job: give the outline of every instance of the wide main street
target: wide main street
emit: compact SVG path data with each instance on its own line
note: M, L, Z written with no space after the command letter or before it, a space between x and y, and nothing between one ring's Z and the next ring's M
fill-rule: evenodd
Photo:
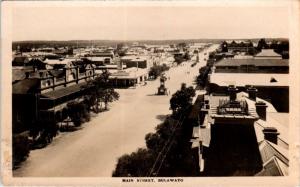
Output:
M14 176L19 177L110 177L115 167L118 158L124 154L129 154L141 147L145 147L145 142L144 138L147 133L155 131L155 127L168 115L172 112L169 109L169 101L173 93L180 89L181 83L186 83L188 86L193 84L195 78L198 74L200 67L207 63L203 59L208 57L203 54L216 49L216 44L199 54L200 62L195 66L191 68L191 62L186 62L176 67L172 67L165 75L171 79L166 81L166 87L170 90L170 94L166 96L159 96L155 95L159 86L159 79L152 81L148 81L147 85L138 87L134 89L120 89L116 90L120 93L120 99L110 105L110 110L99 114L91 118L91 121L83 124L83 128L77 131L69 133L62 133L49 145L42 149L32 150L28 159L24 162L20 168L14 171Z

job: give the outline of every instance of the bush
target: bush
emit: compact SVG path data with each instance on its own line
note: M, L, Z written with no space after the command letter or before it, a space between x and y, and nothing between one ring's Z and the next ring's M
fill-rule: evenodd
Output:
M71 119L76 127L80 126L84 120L82 116L83 116L84 110L84 104L76 102L71 102L67 104L68 110L68 114Z
M13 148L12 152L13 160L13 168L16 168L18 164L25 160L29 156L31 144L29 139L28 138L28 131L25 131L25 132L18 134L13 135L12 148Z

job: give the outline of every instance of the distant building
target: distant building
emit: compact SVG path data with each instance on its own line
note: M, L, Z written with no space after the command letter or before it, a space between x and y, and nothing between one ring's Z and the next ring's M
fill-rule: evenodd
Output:
M110 57L102 57L94 56L92 57L88 57L82 58L87 61L88 61L88 62L96 65L97 66L102 66L106 64L111 64L112 62L112 58Z
M251 59L223 59L213 65L211 74L209 74L208 79L209 82L208 87L209 92L226 93L226 88L230 85L234 85L241 90L245 91L248 85L252 85L256 87L259 91L259 97L268 100L276 107L278 111L285 112L289 112L289 83L288 79L289 67L289 61L286 59Z
M279 54L273 51L275 50L271 49L262 49L262 51L254 56L255 59L282 59L282 56Z
M85 57L108 57L112 59L114 58L114 54L111 50L110 52L108 51L106 52L96 52L90 53L85 55Z
M223 42L222 46L227 49L228 52L247 52L247 53L253 50L254 48L253 43L250 41L236 41L232 40L234 41L227 41Z
M59 69L67 67L75 66L80 62L82 63L83 61L81 59L77 58L68 58L52 59L48 59L48 58L44 60L44 62L46 65L46 69Z
M146 69L140 68L133 67L125 69L121 70L117 70L119 71L113 73L109 76L109 80L112 85L116 87L127 87L134 86L137 84L144 83L148 78L148 72Z
M29 62L29 58L25 56L17 55L19 56L15 56L12 61L12 66L24 66Z
M259 97L269 101L275 106L278 111L283 112L289 112L289 74L275 74L265 73L267 74L259 73L251 73L253 74L245 73L212 73L207 80L209 81L208 88L209 92L212 93L216 92L219 93L226 93L228 85L234 85L240 89L238 90L245 91L247 88L247 86L252 85L256 87L259 91L258 95Z
M216 73L289 73L289 61L286 59L268 59L264 58L244 59L230 59L226 58L221 60L214 65L215 66L214 71Z
M135 67L140 68L150 68L152 65L148 59L148 58L141 56L125 56L120 59L121 63L127 66L127 68Z

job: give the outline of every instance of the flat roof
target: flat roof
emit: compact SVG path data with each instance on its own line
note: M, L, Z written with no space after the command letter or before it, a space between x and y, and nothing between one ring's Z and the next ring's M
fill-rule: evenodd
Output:
M110 57L98 57L94 56L92 57L86 57L88 60L93 61L104 61L106 59L110 59Z
M123 69L125 70L120 70L111 74L109 77L111 79L117 78L120 79L134 79L136 78L147 74L147 70L142 68L130 67L132 68Z
M264 66L289 66L289 60L287 59L256 59L252 58L242 59L237 59L231 58L229 59L223 59L215 64L216 67L221 66L236 66L247 65Z
M61 64L65 65L71 63L73 63L71 62L76 60L72 59L67 58L65 59L47 59L43 62L51 65L56 64Z
M250 73L212 73L210 76L210 83L212 83L216 84L220 86L227 86L231 85L240 86L250 85L257 86L289 86L289 74L270 74L254 73L248 74ZM275 80L278 82L271 82L271 80Z

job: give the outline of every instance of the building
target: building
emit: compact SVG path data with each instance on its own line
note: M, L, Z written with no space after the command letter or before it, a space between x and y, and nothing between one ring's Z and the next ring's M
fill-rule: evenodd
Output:
M215 73L289 73L289 61L286 59L274 59L270 58L270 59L263 58L243 59L227 58L221 60L214 65L215 68L213 69Z
M229 85L235 85L239 90L246 91L246 87L249 85L255 86L259 91L258 93L260 97L271 102L275 106L278 111L283 112L289 112L289 61L286 59L254 59L223 59L213 65L211 74L209 74L208 79L208 88L209 92L226 93L226 90Z
M85 57L107 57L113 59L114 57L114 53L112 51L108 52L110 51L104 52L99 51L95 51L91 53L85 55Z
M116 87L126 87L135 86L136 84L140 84L145 82L148 78L148 72L146 69L140 68L131 67L131 68L124 69L122 70L118 70L118 71L113 73L109 76L109 80L112 85Z
M97 66L102 66L106 64L111 64L112 62L112 58L110 57L102 57L95 56L91 57L86 57L82 59L88 63L91 63Z
M135 67L140 68L149 68L153 65L151 65L149 60L147 60L149 59L143 56L125 56L120 59L120 60L123 65L126 65L127 68Z
M230 85L235 85L238 89L242 91L246 91L248 86L251 85L255 86L258 90L258 97L262 98L271 102L279 112L289 112L289 74L261 74L255 73L251 74L243 73L212 73L208 79L209 83L207 88L210 93L227 93L227 87Z
M288 175L288 140L286 139L288 130L288 122L283 120L288 119L288 113L278 113L272 104L256 96L257 90L253 87L249 87L247 92L240 92L236 87L228 86L228 94L218 94L202 95L198 97L193 107L193 115L189 117L194 119L192 137L192 147L197 158L196 162L199 166L199 175L204 176L252 176L256 175L271 176L281 176Z
M15 56L12 61L12 65L13 67L16 66L24 66L29 62L29 58L25 56Z
M64 121L68 117L67 110L67 104L71 102L82 102L84 93L87 89L88 82L96 77L94 66L87 64L80 66L75 66L70 64L61 69L41 70L38 71L30 70L23 71L23 75L22 77L22 71L15 72L18 75L12 85L13 89L12 88L13 123L14 129L21 125L27 129L34 130L41 133L43 129L52 129L50 132L56 133L55 129L58 122Z
M254 50L254 47L252 42L250 41L236 41L232 40L234 41L229 42L231 41L224 41L222 44L222 48L224 49L228 49L225 51L232 52L244 52L248 53Z

